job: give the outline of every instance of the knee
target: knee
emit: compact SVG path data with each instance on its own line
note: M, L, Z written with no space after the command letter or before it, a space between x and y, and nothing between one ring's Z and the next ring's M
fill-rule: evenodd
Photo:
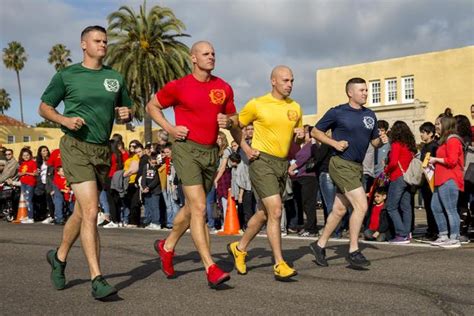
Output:
M335 214L334 215L341 218L346 214L347 210L345 207L341 206L342 207L334 207L331 213L331 214Z
M207 212L206 203L196 203L191 206L190 205L190 210L193 217L199 217L206 218L207 214Z
M268 211L266 217L268 217L270 219L279 220L277 221L281 220L282 214L282 208L280 207L276 207L269 210Z

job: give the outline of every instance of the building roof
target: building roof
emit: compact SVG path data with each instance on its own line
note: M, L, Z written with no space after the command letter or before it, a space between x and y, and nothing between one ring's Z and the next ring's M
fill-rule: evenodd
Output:
M28 125L24 123L6 115L0 114L0 126L5 126L24 127L28 127Z

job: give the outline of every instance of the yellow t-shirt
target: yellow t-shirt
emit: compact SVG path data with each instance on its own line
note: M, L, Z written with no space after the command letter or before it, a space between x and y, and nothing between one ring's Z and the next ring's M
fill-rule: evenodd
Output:
M300 105L291 99L279 100L275 98L270 93L265 95L251 100L247 103L239 114L239 120L241 124L246 125L253 123L254 129L254 135L252 141L252 148L257 149L262 152L281 158L286 158L292 141L294 137L294 128L298 127L302 127L302 113Z
M132 162L132 161L136 161L139 163L140 158L139 158L137 154L132 155L134 156L128 158L124 163L124 171L128 171ZM129 183L134 183L137 175L136 173L130 176Z

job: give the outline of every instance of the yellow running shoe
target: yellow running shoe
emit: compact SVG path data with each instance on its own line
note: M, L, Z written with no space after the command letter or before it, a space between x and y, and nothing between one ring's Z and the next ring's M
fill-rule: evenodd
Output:
M275 264L273 268L274 270L275 279L279 281L288 281L289 279L297 274L296 270L292 268L284 261L283 261L278 264Z
M246 255L247 257L247 252L240 251L237 247L238 243L239 242L232 242L234 243L229 243L227 246L227 250L230 255L234 258L235 266L237 273L243 275L247 274L247 269L245 261Z

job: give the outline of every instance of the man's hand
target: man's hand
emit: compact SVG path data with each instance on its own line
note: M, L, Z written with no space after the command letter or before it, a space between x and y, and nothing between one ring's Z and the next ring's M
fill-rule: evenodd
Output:
M172 128L169 132L170 133L172 137L179 141L185 140L189 132L189 129L185 126L183 126L179 125L181 126L176 126Z
M303 127L297 127L299 128L294 128L294 133L297 139L304 139L305 135L305 132Z
M382 144L385 144L389 142L389 139L386 133L382 133L384 134L379 134L380 142L381 140Z
M150 188L146 187L142 189L142 192L145 193L149 193L149 189Z
M126 123L130 121L131 119L131 109L127 107L117 107L116 109L116 113L117 117L121 122Z
M230 129L232 126L232 121L226 114L220 113L217 116L217 121L219 128L226 129Z
M338 151L342 152L346 150L348 148L349 144L347 141L343 140L339 141L338 140L335 144L334 148Z
M70 130L75 131L79 130L83 125L87 125L86 124L85 120L80 117L65 117L64 122L61 124Z
M257 149L254 149L249 146L247 147L249 148L242 148L244 152L249 160L250 161L257 159L259 157L260 153Z

